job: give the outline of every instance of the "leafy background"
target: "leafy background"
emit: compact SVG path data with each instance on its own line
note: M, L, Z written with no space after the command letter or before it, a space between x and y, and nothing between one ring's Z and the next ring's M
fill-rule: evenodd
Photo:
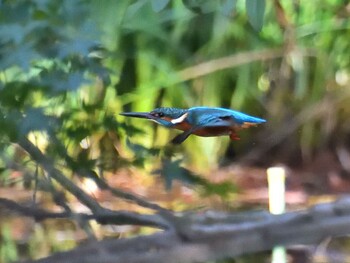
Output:
M122 201L111 201L111 196L99 191L90 179L95 177L104 178L112 185L144 196L178 211L205 206L210 208L231 210L252 205L238 202L237 195L253 185L257 187L264 185L264 168L281 163L293 169L290 183L309 195L347 192L349 183L349 152L350 72L349 67L350 7L348 2L340 0L247 1L164 0L84 1L54 0L8 1L2 0L0 6L0 195L24 203L57 209L57 196L63 194L73 210L85 209L57 183L17 145L21 138L27 137L52 160L61 171L101 202L117 209L129 208L144 211ZM117 114L122 111L147 111L159 106L191 107L196 105L217 106L235 109L268 119L268 124L241 133L241 141L232 143L226 137L214 138L192 137L179 148L167 144L176 133L141 120L126 120ZM71 248L90 237L85 228L68 221L36 223L10 215L0 221L2 226L0 246L2 261L41 257L53 252ZM93 236L127 236L151 230L131 227L109 229L91 225ZM245 164L244 172L236 164ZM62 232L62 241L57 237Z

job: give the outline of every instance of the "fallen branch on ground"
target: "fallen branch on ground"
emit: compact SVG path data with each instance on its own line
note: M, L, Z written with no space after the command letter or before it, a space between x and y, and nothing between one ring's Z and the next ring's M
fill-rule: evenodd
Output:
M248 254L271 249L277 245L287 246L297 244L317 244L327 237L331 237L350 234L350 198L346 197L332 203L317 205L307 210L287 213L280 215L272 215L266 212L227 214L219 212L210 212L202 214L188 214L170 218L166 216L168 221L174 225L173 230L146 236L127 239L105 240L97 242L92 242L67 252L59 253L31 263L84 262L100 262L104 263L111 262L115 263L122 262L137 263L174 262L203 262Z

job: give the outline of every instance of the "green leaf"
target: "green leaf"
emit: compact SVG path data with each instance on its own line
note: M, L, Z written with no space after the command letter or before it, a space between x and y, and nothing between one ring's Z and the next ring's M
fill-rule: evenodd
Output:
M90 50L97 44L92 40L87 39L83 39L79 38L81 39L74 39L65 42L60 45L59 46L59 50L58 57L63 58L68 57L66 56L78 54L81 56L88 56Z
M24 37L25 37L25 32L26 34L24 27L17 24L9 24L5 25L1 25L0 27L0 31L1 41L3 43L11 42L17 45L17 44L21 43Z
M36 87L33 86L32 83L27 82L16 81L12 81L3 86L0 86L0 102L1 106L18 109L23 107L26 101L29 96L30 91L35 89Z
M147 148L139 144L133 143L128 139L126 141L127 146L133 151L138 158L143 158L147 157L151 155L154 155L152 156L159 154L159 149L155 148Z
M90 154L91 154L89 149L82 149L79 153L76 159L76 163L77 167L75 167L75 169L79 169L80 168L86 170L92 170L94 167L96 163L96 159L91 159ZM91 172L87 173L89 176L93 176L95 174L93 171L89 171Z
M88 127L84 127L83 125L79 126L78 126L66 128L66 133L67 135L72 141L79 142L88 136L92 134L92 128Z
M248 19L253 28L257 31L259 31L262 29L263 23L264 18L265 6L266 5L265 0L246 0L246 9L248 17Z
M237 0L228 0L224 1L224 2L221 7L221 13L226 16L228 16L228 17L232 15L236 6L236 4Z
M88 83L88 79L87 81L84 76L84 72L70 72L69 74L59 69L50 71L43 71L41 75L42 79L42 83L50 88L54 93L58 93L68 91L75 91L81 87L81 85Z
M11 45L7 45L3 46L0 52L0 70L5 70L11 67L16 66L17 66L27 71L30 67L31 62L40 57L33 48L33 47L32 43L28 42L29 43L24 43L21 45L17 45L13 47Z
M167 5L170 1L171 0L152 0L152 8L155 12L159 12L163 10Z
M2 142L3 137L2 136L8 137L11 141L15 140L18 134L17 120L21 120L21 114L17 111L14 110L9 113L5 113L1 111L0 112L0 128L1 126L0 132L0 136ZM1 148L2 149L4 149L3 144Z
M182 159L175 160L165 159L162 161L162 165L161 168L152 172L152 174L158 174L163 177L165 181L165 185L167 190L170 190L172 187L173 180L178 180L185 183L190 184L195 184L201 181L201 178L196 175L189 170L181 166Z
M215 194L220 196L221 197L225 198L229 197L229 194L232 193L236 193L238 190L236 186L231 182L227 181L219 183L212 183L206 182L202 184L204 192L204 195L208 196L213 195Z
M21 135L26 135L28 132L33 131L42 131L50 129L52 129L54 125L53 118L46 115L44 113L42 108L32 108L27 110L24 117L19 124L19 130Z
M216 3L215 1L199 0L183 0L183 2L184 6L185 6L193 12L198 14L207 13L211 11L213 11L213 7L214 7Z
M191 171L181 166L182 159L173 160L169 159L163 159L161 165L160 169L153 171L152 174L158 174L164 179L166 188L167 190L171 189L174 180L177 180L187 184L199 186L202 188L204 195L208 196L216 194L223 198L227 198L231 192L232 193L237 192L237 187L229 181L218 183L213 183L202 177L197 175Z

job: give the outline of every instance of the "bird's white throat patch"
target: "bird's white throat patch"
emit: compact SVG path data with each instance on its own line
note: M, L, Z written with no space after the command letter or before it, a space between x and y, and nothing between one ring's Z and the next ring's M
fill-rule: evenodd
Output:
M174 124L178 124L184 121L188 115L187 111L186 113L181 116L178 118L171 120L171 123Z

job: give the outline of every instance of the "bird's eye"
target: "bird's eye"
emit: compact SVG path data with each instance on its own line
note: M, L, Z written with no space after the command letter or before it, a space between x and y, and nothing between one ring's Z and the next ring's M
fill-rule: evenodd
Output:
M151 116L152 115L157 118L159 118L164 117L164 113L160 112L151 112Z

